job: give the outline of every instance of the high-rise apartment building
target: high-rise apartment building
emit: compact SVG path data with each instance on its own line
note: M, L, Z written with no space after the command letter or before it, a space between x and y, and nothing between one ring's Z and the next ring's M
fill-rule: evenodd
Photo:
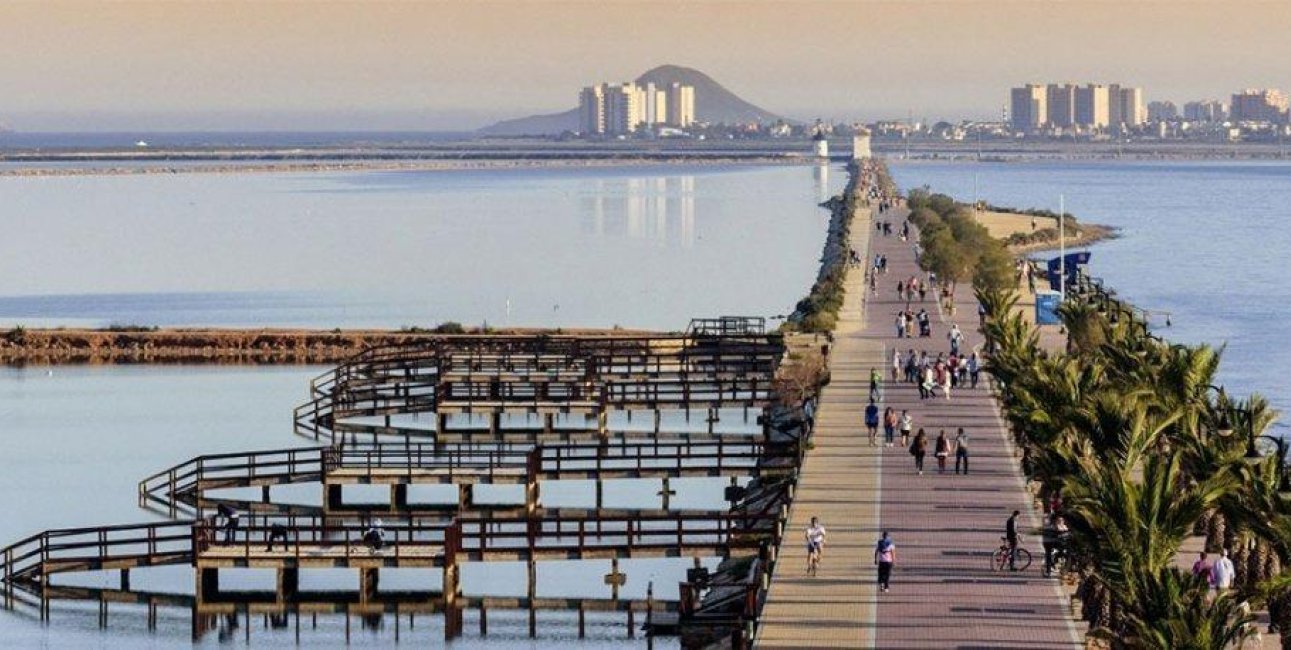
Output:
M674 82L669 88L667 94L667 117L670 125L682 128L688 127L695 122L695 100L694 87Z
M1185 104L1183 114L1185 120L1199 122L1216 123L1225 121L1228 116L1227 106L1222 102L1215 100L1189 102Z
M1087 84L1086 86L1078 87L1075 94L1075 122L1082 126L1095 129L1108 127L1110 123L1110 101L1109 88L1103 85Z
M586 136L597 135L624 135L634 133L643 126L647 128L665 124L678 127L688 127L695 122L695 95L693 86L672 83L667 89L659 88L653 82L641 85L631 82L619 84L601 84L584 88L579 94L579 132Z
M643 121L643 113L641 103L641 95L636 85L630 82L626 82L622 84L612 84L605 86L604 93L605 133L613 135L623 135L633 133Z
M1142 88L1128 87L1113 84L1107 87L1108 97L1108 121L1110 125L1117 127L1133 127L1141 125L1147 121L1146 109L1144 105Z
M604 85L584 87L580 93L579 110L579 131L583 136L605 134L606 125L604 107Z
M1011 89L1011 105L1010 120L1014 131L1027 132L1037 131L1048 122L1047 101L1048 89L1044 86L1033 84L1029 84L1022 87Z
M1048 84L1047 89L1047 103L1048 123L1052 126L1060 128L1069 128L1075 125L1075 101L1076 87L1072 84Z
M1279 90L1273 89L1248 89L1232 96L1230 116L1233 121L1251 121L1281 123L1286 122L1289 102L1287 96Z

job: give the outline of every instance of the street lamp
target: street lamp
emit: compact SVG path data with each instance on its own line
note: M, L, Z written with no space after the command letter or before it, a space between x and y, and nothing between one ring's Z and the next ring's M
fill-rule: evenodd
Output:
M1225 390L1222 386L1217 386L1212 384L1207 387L1218 393L1217 405L1222 408L1219 420L1215 428L1218 435L1223 438L1227 438L1231 436L1233 432L1233 424L1228 412L1232 408L1227 398Z
M1255 465L1262 463L1271 453L1275 453L1277 460L1276 473L1279 494L1286 494L1291 496L1291 478L1288 474L1286 466L1287 443L1283 438L1274 436L1264 435L1255 436L1253 430L1248 439L1247 449L1244 458L1248 464ZM1257 447L1264 447L1262 451Z

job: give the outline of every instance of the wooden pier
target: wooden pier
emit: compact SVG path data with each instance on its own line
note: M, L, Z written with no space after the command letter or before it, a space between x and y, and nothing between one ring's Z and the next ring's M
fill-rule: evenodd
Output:
M47 619L51 599L99 600L103 617L108 603L175 604L186 597L133 591L130 572L165 565L192 566L195 639L209 615L341 611L351 614L431 612L443 615L448 640L462 634L464 609L478 608L484 634L488 609L526 608L534 635L537 609L566 608L584 612L618 610L632 619L644 612L650 634L697 625L746 645L782 536L814 404L782 406L775 393L776 372L786 351L782 337L764 333L761 319L726 318L695 322L685 334L617 337L469 336L369 350L312 382L309 402L295 411L297 432L328 445L199 456L148 477L138 485L139 506L168 515L173 521L45 531L0 550L5 604L12 606L18 593L34 596ZM610 598L547 598L536 591L538 562L608 560ZM620 598L620 559L692 557L696 569L668 596L651 587L649 599ZM460 567L474 562L521 562L528 566L528 594L513 598L463 595ZM670 508L671 480L690 477L726 477L728 508L717 511ZM661 505L606 509L601 488L607 481L657 478ZM596 501L586 508L545 508L540 497L543 481L593 481ZM302 593L301 570L354 569L358 582L348 595ZM225 592L220 585L221 570L273 569L277 576L273 593ZM388 594L379 589L381 571L434 568L443 579L411 592ZM473 496L479 485L523 485L523 502L479 504ZM56 575L117 571L117 588L77 587L54 580ZM409 500L409 489L418 485L456 485L457 501L426 503ZM277 501L276 486L317 484L318 506ZM352 485L386 486L387 502L348 503L342 491ZM701 558L726 558L735 565L714 577L699 569ZM379 515L385 543L377 549L362 540ZM241 514L233 528L214 512L223 504ZM611 430L612 413L645 424ZM256 496L223 492L259 488ZM723 415L738 422L718 427Z

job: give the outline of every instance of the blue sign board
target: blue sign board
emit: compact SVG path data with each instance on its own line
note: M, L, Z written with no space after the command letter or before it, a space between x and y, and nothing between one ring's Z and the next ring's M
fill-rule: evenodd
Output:
M1049 325L1060 324L1061 320L1058 314L1058 309L1061 303L1061 294L1057 292L1042 292L1036 293L1035 322L1039 325Z

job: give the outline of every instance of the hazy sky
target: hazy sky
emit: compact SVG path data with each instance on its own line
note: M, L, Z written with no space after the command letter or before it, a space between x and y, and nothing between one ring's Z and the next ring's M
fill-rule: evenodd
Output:
M585 82L631 78L657 64L672 63L699 68L747 99L776 112L804 119L905 117L998 117L1009 86L1032 80L1089 80L1143 85L1149 100L1223 97L1245 85L1291 88L1291 0L1205 0L862 2L767 1L683 2L555 2L540 0L421 2L94 2L83 0L0 0L0 122L24 130L331 128L368 129L470 129L498 118L568 109Z

